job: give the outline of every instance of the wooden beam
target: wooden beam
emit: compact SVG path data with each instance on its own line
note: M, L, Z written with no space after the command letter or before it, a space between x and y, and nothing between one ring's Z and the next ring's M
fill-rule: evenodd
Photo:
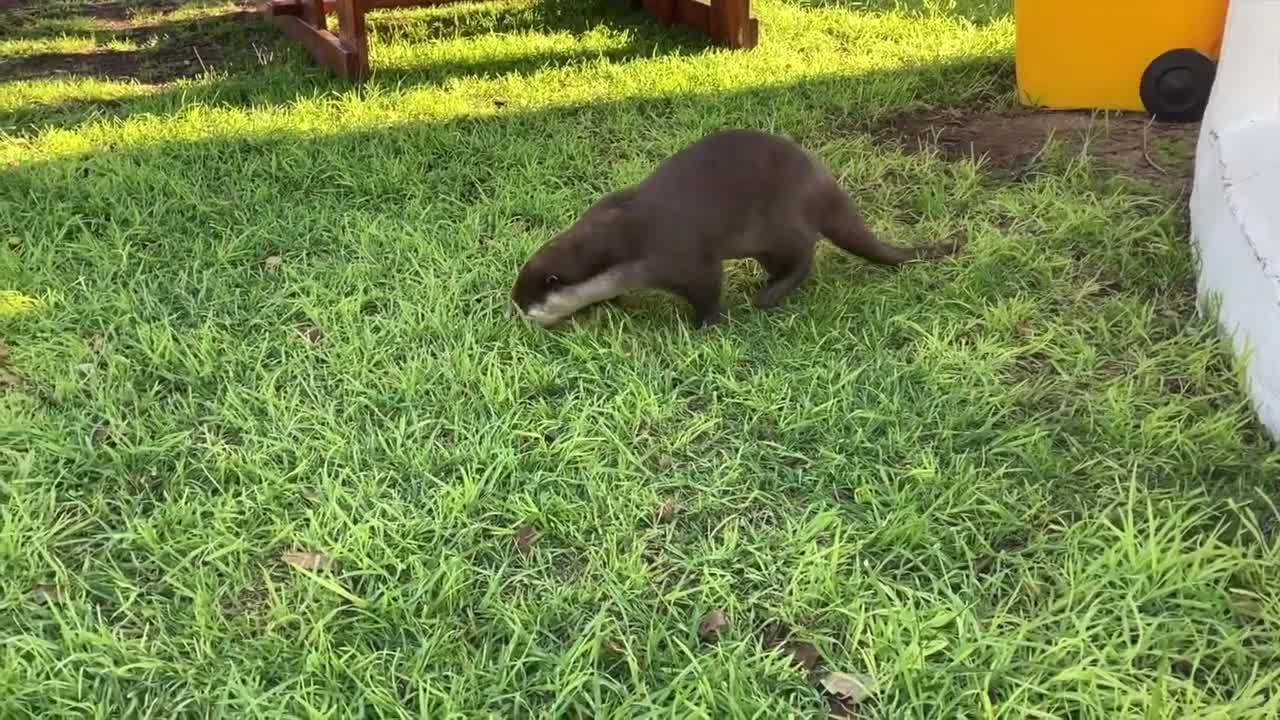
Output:
M661 22L668 23L675 23L678 19L677 13L678 9L676 0L641 0L641 5L644 10Z
M700 32L710 35L712 26L710 15L711 7L706 0L676 0L673 4L674 17L673 21L689 26Z
M315 27L320 30L327 30L326 12L324 6L324 0L301 0L302 8L302 12L300 16L306 23Z
M288 3L296 9L296 14L277 12L281 5L280 0L257 0L257 8L289 37L300 43L317 62L329 68L341 78L356 80L363 78L359 73L360 59L351 48L324 26L323 15L317 12L318 0L300 0Z
M290 17L279 17L274 20L288 36L302 44L312 57L321 64L329 68L340 77L350 80L358 80L362 78L355 71L359 65L359 60L353 51L342 42L340 38L328 31L319 29L300 18Z

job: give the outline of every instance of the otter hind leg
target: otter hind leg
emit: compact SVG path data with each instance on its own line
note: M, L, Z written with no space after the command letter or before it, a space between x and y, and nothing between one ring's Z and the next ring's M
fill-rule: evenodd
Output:
M753 302L758 308L765 308L778 304L797 289L811 272L814 263L816 233L808 233L797 230L788 231L789 241L784 244L786 249L772 251L755 257L768 274L768 281L755 295Z

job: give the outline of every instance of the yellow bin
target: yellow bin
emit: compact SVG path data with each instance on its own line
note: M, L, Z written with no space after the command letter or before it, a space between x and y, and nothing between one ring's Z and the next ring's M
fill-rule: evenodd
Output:
M1228 0L1015 0L1016 69L1019 92L1023 104L1052 108L1145 111L1165 120L1192 121L1202 117L1212 83L1225 23Z

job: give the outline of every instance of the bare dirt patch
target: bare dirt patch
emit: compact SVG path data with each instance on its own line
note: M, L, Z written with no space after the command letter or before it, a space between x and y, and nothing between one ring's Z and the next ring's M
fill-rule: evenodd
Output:
M90 4L78 9L80 14L96 19L107 30L122 30L130 28L132 18L139 15L155 13L156 14L171 12L180 8L182 4L180 0L131 0L127 2L117 0Z
M94 3L84 7L81 13L101 19L120 21L128 20L130 16L148 13L160 13L169 12L180 8L183 3L179 0L109 0L102 2Z
M1019 181L1029 172L1051 138L1063 143L1073 152L1083 151L1096 161L1126 175L1144 180L1175 194L1189 190L1198 124L1150 124L1147 117L1134 113L1109 113L1026 111L1000 112L927 111L901 115L891 120L880 134L911 152L934 146L949 160L980 158L989 173L1002 180Z
M198 75L207 70L218 70L246 62L253 40L266 30L253 22L244 6L214 15L174 20L150 20L145 24L136 18L141 13L163 13L183 7L181 0L133 0L98 3L74 7L75 14L94 18L103 29L94 33L98 46L91 51L42 53L0 60L0 75L7 80L23 80L73 75L114 80L134 80L156 84ZM108 41L124 41L145 49L121 50L106 46ZM246 22L243 32L235 23Z
M9 80L17 80L75 75L115 80L140 79L152 79L149 72L145 71L147 53L143 51L117 51L103 50L97 52L75 53L49 53L34 55L0 63L0 70ZM177 71L189 63L181 63L177 66L170 62L170 71Z
M106 49L82 53L47 53L23 57L0 63L0 72L7 80L18 80L72 75L117 80L137 80L150 83L162 83L181 78L199 75L206 68L218 68L231 54L219 45L199 43L185 47L171 47L153 50L118 51Z
M167 12L180 8L183 4L182 0L101 0L103 1L72 6L73 14L87 16L110 21L125 21L132 15L156 12ZM47 8L47 0L0 0L0 12L27 10L42 11L42 14L62 13L62 8Z

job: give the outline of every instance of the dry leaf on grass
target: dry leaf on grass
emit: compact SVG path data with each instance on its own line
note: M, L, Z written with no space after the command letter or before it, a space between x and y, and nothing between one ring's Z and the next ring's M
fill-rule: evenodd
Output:
M972 562L971 569L972 573L976 575L981 575L987 573L995 563L996 559L995 555L984 555L977 558Z
M537 531L530 525L524 525L517 530L514 537L514 542L515 548L520 555L526 557L533 551L537 538Z
M825 697L828 708L827 717L839 720L845 720L857 717L857 704L842 699L836 696L827 694Z
M20 384L20 377L10 373L0 372L0 387L15 387Z
M264 271L273 272L279 269L283 262L283 258L275 254L264 259L263 264Z
M114 435L109 425L105 423L96 426L92 432L92 440L95 445L103 445L113 440Z
M0 342L0 363L4 363L8 360L10 353L10 349L8 345Z
M722 630L729 627L730 623L723 610L719 609L714 609L704 617L699 626L698 633L700 638L704 641L712 641L716 639Z
M304 338L313 344L318 344L323 341L325 335L321 328L313 326L301 331Z
M812 671L823 663L823 658L820 652L814 644L808 641L790 638L791 632L786 624L778 620L771 620L762 628L761 639L762 645L766 650L779 652L787 657L800 668L806 671Z
M804 670L811 671L820 665L823 660L822 655L815 645L806 641L798 640L789 640L780 645L780 650L791 658L794 663Z
M847 707L860 704L877 691L875 680L868 675L857 673L830 672L824 675L819 681L826 692L840 700Z
M1231 604L1234 610L1238 615L1251 620L1261 620L1265 613L1265 601L1263 597L1253 592L1237 589L1229 589Z
M58 588L45 585L35 586L31 593L31 600L37 605L43 607L61 601L63 597L62 593Z
M656 516L656 520L661 523L669 521L675 517L682 509L681 505L676 501L672 499L668 499L659 507Z
M330 569L333 565L333 560L329 557L319 553L295 551L288 551L281 554L281 560L289 565L302 569L315 571Z
M134 474L130 476L131 485L138 491L145 491L150 490L158 486L160 479L157 473L153 470L148 469Z
M766 650L771 650L775 649L789 637L791 632L788 626L783 622L776 619L771 619L762 628L760 632L762 645Z

